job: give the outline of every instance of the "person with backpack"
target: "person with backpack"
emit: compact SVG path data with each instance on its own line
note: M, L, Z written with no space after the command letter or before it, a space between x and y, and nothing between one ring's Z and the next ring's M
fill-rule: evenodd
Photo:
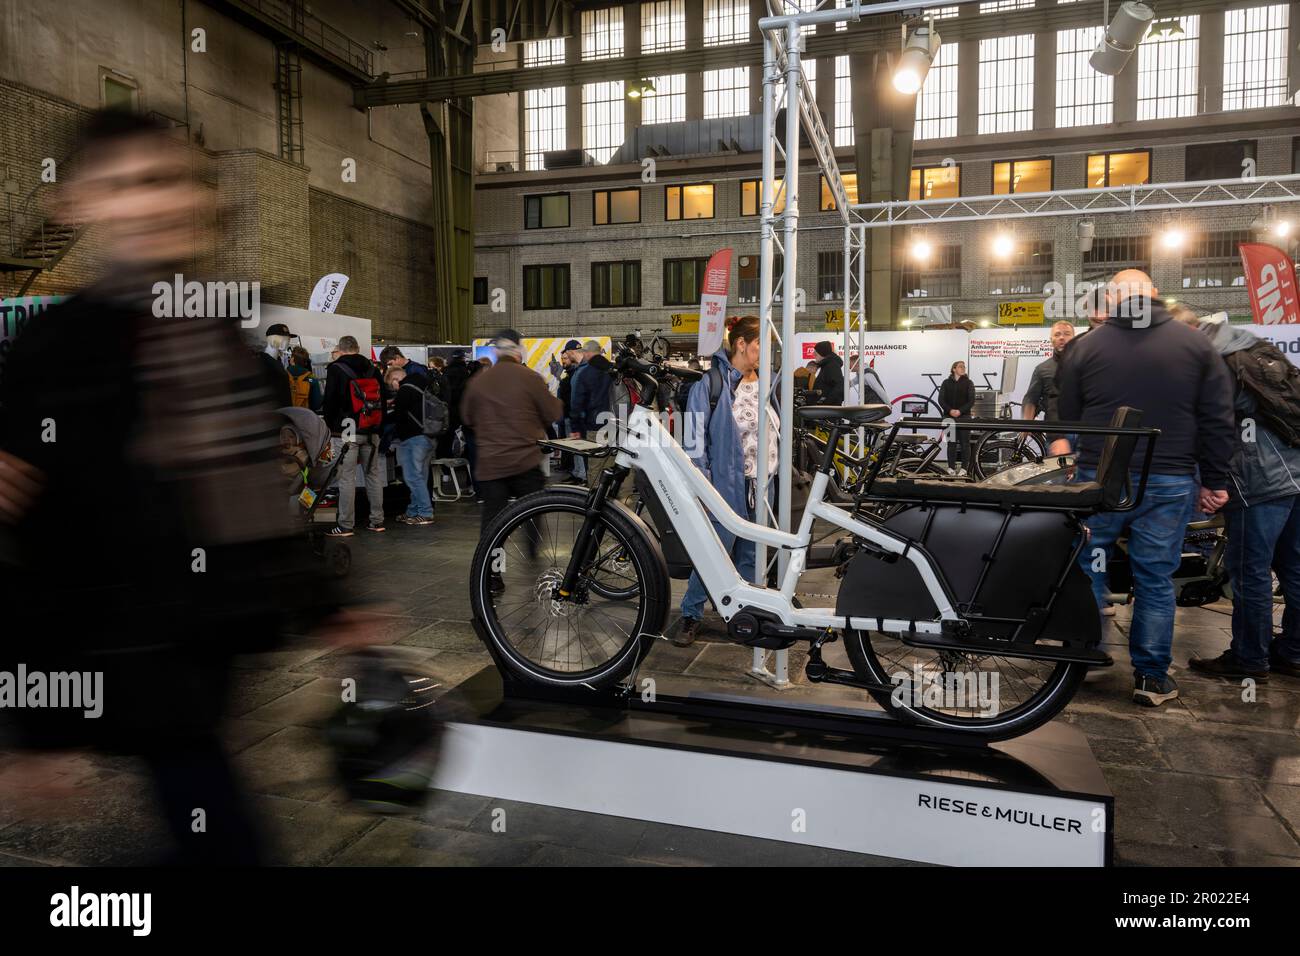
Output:
M682 447L738 516L756 521L756 486L759 422L765 418L768 429L768 474L776 473L778 445L776 426L771 408L759 397L757 373L760 355L759 319L754 315L729 319L726 344L713 355L710 369L696 382L689 393L682 431ZM674 646L689 647L698 637L708 594L698 573L692 572L681 606L681 617L668 635ZM743 579L755 581L755 543L734 536L714 520L712 525Z
M472 370L467 362L463 351L457 349L451 355L442 373L443 387L443 399L448 406L451 416L447 430L438 439L437 458L453 458L455 433L462 425L459 408ZM465 438L467 445L469 436Z
M413 363L405 368L390 367L385 375L386 383L395 396L393 420L397 442L396 453L403 480L410 492L410 501L406 510L397 520L402 523L417 526L431 525L434 520L434 509L429 486L429 470L437 437L447 428L448 410L430 379L416 371L408 372Z
M1078 559L1091 578L1098 608L1105 607L1109 591L1105 562L1119 537L1127 532L1135 598L1128 640L1134 675L1133 702L1154 708L1180 696L1177 684L1167 672L1171 664L1175 608L1174 573L1181 564L1185 528L1200 498L1203 510L1213 511L1227 502L1230 466L1235 439L1232 386L1227 367L1205 336L1170 318L1149 275L1137 270L1123 270L1107 285L1108 319L1070 345L1057 373L1059 421L1105 426L1121 406L1140 410L1142 427L1159 428L1143 498L1133 511L1096 513L1086 521L1090 536ZM1077 481L1095 481L1105 437L1081 434L1076 469ZM1139 445L1130 469L1138 469L1143 449Z
M1231 584L1233 605L1230 647L1217 657L1191 657L1190 669L1212 676L1266 682L1272 673L1300 678L1300 430L1300 371L1270 342L1241 327L1233 327L1224 316L1199 321L1200 332L1205 333L1235 379L1234 410L1237 425L1235 446L1229 467L1228 502L1223 508L1227 537L1225 564ZM1274 636L1273 571L1277 574L1285 602L1281 635Z
M384 415L384 396L379 374L373 363L360 353L360 347L355 337L346 335L339 338L340 357L328 366L322 413L332 434L342 438L342 454L338 469L339 500L337 526L327 533L333 537L351 537L355 523L356 474L358 463L363 471L369 510L368 529L373 532L384 532L383 493L383 462L379 447Z
M306 349L296 345L291 352L290 363L287 368L291 399L293 407L305 408L319 412L323 397L319 379L315 376L310 356Z

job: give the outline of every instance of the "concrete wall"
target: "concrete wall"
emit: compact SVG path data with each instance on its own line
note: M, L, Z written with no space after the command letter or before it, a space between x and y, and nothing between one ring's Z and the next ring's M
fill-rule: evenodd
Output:
M422 340L433 336L431 194L427 137L417 107L383 108L368 114L352 107L352 87L346 79L302 57L304 165L279 160L274 47L269 39L197 0L67 0L58 4L35 0L9 0L0 7L0 177L23 196L38 186L42 158L64 159L74 148L80 118L101 104L101 73L114 69L138 85L140 107L189 125L199 176L212 190L222 237L210 265L228 277L262 281L265 301L305 307L313 283L324 272L343 271L351 277L345 309L373 321L375 335ZM423 30L389 5L346 0L323 0L312 5L314 14L370 48L376 40L388 50L374 50L374 70L395 75L423 68ZM105 253L93 231L84 236L54 270L39 275L31 294L71 292L98 276ZM192 52L181 40L197 27L206 31L206 53ZM0 273L0 294L15 292L26 273ZM356 182L342 181L342 160L355 159Z

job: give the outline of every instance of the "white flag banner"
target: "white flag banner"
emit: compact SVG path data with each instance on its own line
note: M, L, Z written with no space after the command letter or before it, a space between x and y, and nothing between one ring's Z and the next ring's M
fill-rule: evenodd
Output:
M338 273L332 273L324 276L318 281L312 293L308 310L313 312L328 313L334 313L348 281L348 276Z

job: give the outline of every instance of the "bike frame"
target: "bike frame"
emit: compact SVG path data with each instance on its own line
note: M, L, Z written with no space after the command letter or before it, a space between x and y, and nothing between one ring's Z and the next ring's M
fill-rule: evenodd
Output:
M799 529L791 534L747 520L736 514L654 414L638 404L631 412L615 461L622 468L638 467L645 474L721 616L728 621L741 609L767 611L789 627L851 629L937 634L943 633L943 623L960 621L937 565L923 547L881 527L856 520L847 511L824 500L830 477L823 466L815 476ZM913 563L940 613L934 621L840 616L830 607L795 608L793 602L795 587L804 570L815 518L820 518L853 534L879 551ZM714 528L711 518L736 537L769 547L789 549L790 557L778 589L762 588L742 579Z

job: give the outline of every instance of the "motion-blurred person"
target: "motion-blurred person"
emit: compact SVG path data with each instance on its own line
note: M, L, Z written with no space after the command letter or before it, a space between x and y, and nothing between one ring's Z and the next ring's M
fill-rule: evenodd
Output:
M308 408L313 411L319 411L323 400L323 393L319 379L315 375L310 356L306 349L296 345L291 351L290 363L286 369L290 386L291 402L294 407Z
M850 371L846 393L845 404L851 406L866 404L890 404L884 386L874 368L869 363L863 368L858 354L854 354L850 361ZM865 392L859 391L859 377L865 385Z
M402 523L415 526L426 526L434 523L434 509L429 487L430 465L435 449L434 439L424 434L424 415L425 391L430 385L429 378L412 369L420 368L416 363L408 363L405 368L394 365L386 372L386 382L395 395L393 417L397 442L396 453L403 480L410 493L410 501L406 510L397 520Z
M352 537L355 525L357 465L361 465L369 508L368 529L373 532L384 532L383 491L383 460L380 450L380 434L383 422L383 392L376 368L360 351L359 342L352 336L345 335L339 339L340 358L328 366L322 413L333 434L342 437L342 455L338 471L339 492L337 525L327 533L333 537Z
M334 605L330 582L314 582L307 545L290 523L281 480L275 402L233 319L212 316L156 317L154 285L186 272L203 245L189 156L155 124L131 113L93 113L86 123L76 174L64 188L69 218L100 233L109 256L102 279L28 325L9 351L0 400L0 517L16 546L17 561L0 572L0 598L6 613L0 669L102 676L102 712L88 718L80 708L44 707L0 710L0 718L17 723L28 747L94 747L141 757L151 774L160 806L176 843L174 862L248 864L262 859L257 831L217 736L232 654L268 646L284 627L286 612L298 615L297 633ZM86 522L88 495L111 505L112 527L95 529ZM201 807L205 826L193 826ZM53 356L61 374L49 373Z
M1149 276L1137 270L1124 270L1108 286L1109 318L1070 346L1058 375L1060 419L1105 426L1121 405L1141 410L1143 427L1159 428L1144 498L1134 511L1098 514L1088 519L1090 538L1080 555L1081 566L1089 573L1099 609L1107 604L1108 585L1105 564L1118 538L1126 531L1135 598L1129 643L1134 675L1133 701L1144 706L1158 706L1179 696L1178 686L1167 673L1171 662L1175 605L1173 575L1180 564L1186 525L1199 501L1210 512L1226 504L1234 436L1231 382L1224 363L1204 335L1170 319ZM1104 438L1080 436L1076 480L1094 481Z
M683 448L736 514L751 521L756 520L757 453L760 417L766 419L768 427L768 474L776 474L778 442L770 407L761 416L757 371L760 359L759 319L753 315L730 319L725 345L712 356L711 369L692 386L688 399L683 430ZM671 643L681 647L692 645L698 637L708 593L697 572L692 572L681 605L681 619L670 633ZM743 580L755 581L755 543L731 534L715 520L713 526Z
M546 483L541 467L543 451L537 440L546 437L548 425L561 416L562 402L548 391L544 378L523 364L522 338L515 330L506 329L497 334L492 343L497 357L496 364L473 376L462 401L461 414L463 420L476 434L478 460L474 483L482 501L481 528L485 529L510 500L542 489ZM493 587L499 587L499 576L493 575Z
M950 376L939 386L938 401L944 415L960 423L969 417L975 401L975 388L966 373L966 364L958 360L951 365ZM956 428L956 441L947 443L948 474L964 475L970 458L969 448L970 434L968 430Z
M1225 561L1232 588L1232 637L1230 647L1217 657L1192 657L1188 665L1195 671L1220 677L1266 681L1271 673L1300 678L1300 448L1291 446L1270 427L1271 417L1261 412L1259 396L1242 375L1235 386L1234 409L1237 426L1235 446L1230 466L1229 499L1223 510L1228 538ZM1297 375L1288 359L1276 348L1245 328L1231 326L1226 317L1202 320L1199 326L1225 361L1237 365L1261 360L1284 370L1294 402ZM1281 635L1274 636L1273 571L1277 574L1285 602Z
M463 351L457 350L452 353L443 373L444 394L442 399L447 403L451 418L447 430L438 440L436 458L452 458L455 434L462 424L459 409L471 372Z

